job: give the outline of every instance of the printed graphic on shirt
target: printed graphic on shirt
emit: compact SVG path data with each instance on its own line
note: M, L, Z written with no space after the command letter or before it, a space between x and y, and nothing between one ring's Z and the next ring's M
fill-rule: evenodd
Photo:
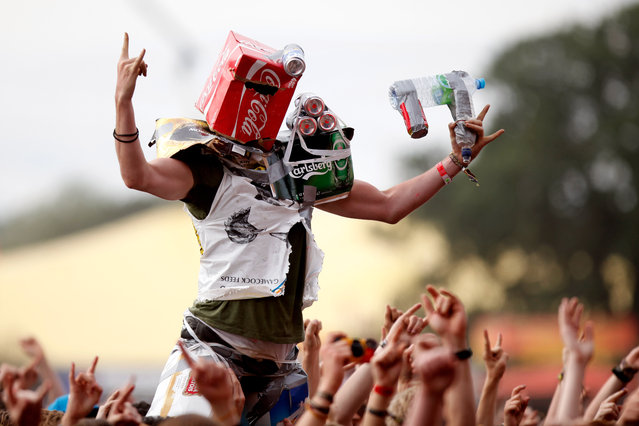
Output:
M239 244L247 244L253 241L260 232L264 231L264 229L258 229L248 221L250 211L250 207L248 207L232 214L225 222L225 230L229 239L233 242Z
M287 243L287 247L288 245L288 233L284 232L273 232L269 234L271 235L271 236L280 240Z
M194 379L190 373L189 374L188 381L184 389L183 394L183 395L187 396L191 396L198 395L199 391L196 383Z

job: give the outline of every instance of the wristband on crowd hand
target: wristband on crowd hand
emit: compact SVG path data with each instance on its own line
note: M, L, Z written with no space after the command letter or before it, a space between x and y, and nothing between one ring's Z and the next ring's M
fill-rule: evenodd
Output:
M305 409L310 412L317 418L321 420L326 420L330 411L330 407L323 407L318 405L311 400L307 400L305 403Z
M634 377L638 370L635 368L627 365L624 358L620 363L620 364L612 369L612 373L624 384L629 383Z
M135 133L127 134L118 134L114 128L113 132L113 136L118 142L125 143L130 143L134 142L138 139L139 135L139 130L136 126L136 131ZM130 139L121 139L123 138L132 138Z
M472 349L469 347L455 352L454 354L456 358L462 361L465 360L469 359L473 354Z
M389 397L393 395L395 391L395 388L390 386L375 385L373 389L374 392L380 395L387 397Z
M476 184L476 186L480 186L477 177L472 172L459 161L452 151L449 155L450 160L457 166L466 174L470 181Z
M330 403L333 403L334 397L334 395L328 392L321 391L317 391L316 396L322 398Z
M367 408L367 411L371 414L378 417L385 418L387 415L388 417L388 412L385 410L379 410L371 408Z

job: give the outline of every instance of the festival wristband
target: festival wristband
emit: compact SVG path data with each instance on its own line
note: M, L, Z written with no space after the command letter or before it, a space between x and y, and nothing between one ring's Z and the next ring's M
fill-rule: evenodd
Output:
M383 396L388 397L393 395L395 390L394 387L378 385L375 385L373 389L374 392L378 394Z
M444 167L442 162L439 162L436 166L438 172L445 184L446 185L450 184L453 181L447 173Z

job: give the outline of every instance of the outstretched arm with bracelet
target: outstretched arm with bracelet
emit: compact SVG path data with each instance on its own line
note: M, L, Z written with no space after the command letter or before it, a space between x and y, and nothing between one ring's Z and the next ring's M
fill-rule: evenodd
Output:
M316 207L328 212L351 218L374 220L390 223L396 223L429 200L456 175L462 170L461 155L461 148L457 143L454 131L455 123L450 123L449 127L452 149L452 154L427 171L415 177L383 191L364 181L356 180L355 181L348 197L334 202L323 204ZM489 135L484 135L483 121L488 111L490 106L486 105L476 118L466 122L466 126L477 134L477 141L472 149L472 158L475 158L484 147L504 133L503 128Z

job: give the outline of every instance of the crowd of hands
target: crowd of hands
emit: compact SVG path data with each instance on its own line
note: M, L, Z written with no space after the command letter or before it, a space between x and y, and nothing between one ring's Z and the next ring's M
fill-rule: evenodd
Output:
M312 426L329 424L374 426L379 425L507 425L639 425L639 387L628 394L626 387L639 367L639 346L630 351L620 363L625 375L612 374L586 405L583 383L586 368L594 353L593 322L582 320L584 308L577 298L562 299L558 311L558 326L564 346L562 357L563 367L550 406L542 413L528 406L530 399L524 383L515 387L503 405L498 403L499 384L507 369L508 353L503 350L501 333L492 342L488 331L484 329L484 351L485 379L479 399L475 397L467 340L468 319L463 305L458 297L446 290L428 286L420 301L404 312L387 305L385 312L380 344L369 363L354 362L349 342L341 332L321 332L322 326L319 320L305 320L305 337L300 354L300 361L308 376L309 397L295 415L283 421L284 425ZM207 424L229 426L240 424L245 399L238 380L230 368L207 358L193 358L182 343L178 342L201 395L211 403L212 413L210 418L194 415L186 415L163 419L144 418L134 404L132 396L134 385L130 383L115 391L100 404L103 390L96 380L97 356L86 371L76 372L76 364L70 364L67 408L51 424L72 425ZM47 411L42 409L46 397L52 400L65 393L63 384L49 365L37 340L30 338L20 341L25 353L32 358L28 365L21 367L4 364L0 367L4 412L15 425L38 425ZM98 406L95 418L86 418Z

